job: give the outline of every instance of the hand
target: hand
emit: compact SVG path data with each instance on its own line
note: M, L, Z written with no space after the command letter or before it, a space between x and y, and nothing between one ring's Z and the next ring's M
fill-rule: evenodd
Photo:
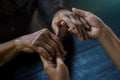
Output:
M82 29L82 33L78 33L81 34L83 35L79 37L85 39L83 40L90 39L99 39L101 37L102 33L102 30L104 26L105 28L105 23L99 18L93 14L89 12L74 8L72 8L72 11L76 14L83 18L82 20L81 18L81 21L84 25L84 27L80 29Z
M80 25L79 20L79 19L74 13L67 10L61 10L57 12L54 17L52 23L52 27L56 35L60 37L64 35L65 32L67 32L67 30L72 30L70 29L76 27L74 26L79 26ZM66 24L68 24L68 26L71 25L73 26L70 26L69 28L67 27L66 29ZM62 27L61 28L61 26L62 26Z
M66 52L63 47L61 42L60 41L58 37L53 34L47 29L43 29L34 33L23 36L17 39L16 42L17 45L22 48L22 50L26 49L26 48L31 50L34 51L38 52L38 53L46 59L53 60L51 59L55 57L55 53L60 53L58 54L63 53L62 55L65 56L66 54ZM28 52L27 49L26 52ZM45 54L42 53L44 52Z
M42 61L44 66L44 69L47 75L49 76L50 80L70 80L69 77L70 79L69 74L69 73L68 69L64 63L61 57L59 56L57 56L55 60L57 62L55 63L51 61L49 61L42 57L41 58Z

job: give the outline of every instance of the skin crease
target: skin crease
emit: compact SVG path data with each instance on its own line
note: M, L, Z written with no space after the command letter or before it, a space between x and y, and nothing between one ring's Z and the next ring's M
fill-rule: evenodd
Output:
M62 25L64 25L64 22L68 22L71 23L71 25L73 25L73 26L70 26L71 29L78 26L80 26L79 18L72 12L67 10L60 10L55 15L52 22L52 27L54 32L55 32L55 33L58 37L61 37L62 36L62 33L65 33L67 31L67 28L66 27L61 27ZM63 21L65 21L63 22Z
M37 52L38 52L40 56L41 56L44 61L44 59L46 60L50 63L53 63L52 61L55 61L55 60L52 59L56 59L56 62L58 58L55 56L58 56L58 54L61 54L60 58L63 58L61 59L60 60L62 63L63 64L59 63L59 59L58 62L58 64L53 64L57 66L59 66L55 68L55 71L58 75L59 76L55 79L53 80L59 79L59 80L64 76L67 78L64 80L69 80L67 76L69 75L68 69L67 68L63 62L62 59L64 59L65 56L67 52L65 51L63 46L62 45L60 38L56 37L60 34L58 33L61 32L62 34L62 31L60 31L58 30L63 30L64 33L65 32L67 31L63 29L60 29L60 27L57 27L65 23L61 22L56 22L56 20L58 21L62 20L63 17L66 17L68 20L71 19L70 22L73 22L71 23L79 25L79 23L76 23L76 19L78 21L79 19L74 15L76 14L72 14L74 13L67 10L59 10L55 15L53 19L52 26L53 26L53 30L55 31L57 30L58 32L54 32L58 34L55 35L52 33L47 29L43 29L33 33L32 34L24 35L11 41L0 44L0 66L4 65L7 61L8 62L14 57L19 54L19 52L23 51L28 53ZM64 71L65 73L65 75L61 75L63 74ZM60 25L57 24L61 23L60 24ZM51 79L53 79L52 76ZM49 76L49 71L48 74Z
M31 34L25 35L9 42L4 43L0 45L0 64L1 66L10 60L21 51L28 51L24 49L26 48L32 51L33 52L37 52L46 59L51 60L55 57L56 54L53 53L57 53L62 54L63 58L66 54L66 51L65 51L59 38L52 33L47 29L46 28L41 30L40 30ZM42 52L44 52L47 54L42 54Z
M86 25L88 22L89 27L90 25L90 30L85 30L85 27L84 30L84 35L87 35L87 39L97 39L102 45L107 52L108 54L111 58L118 68L119 70L120 68L120 61L119 63L120 59L120 41L119 39L109 27L99 18L93 14L89 12L74 8L71 10L76 14L85 19L87 23L86 24L84 23L82 24ZM84 36L79 36L81 37L85 40L86 40Z
M23 51L29 53L36 52L40 53L43 52L47 53L45 54L40 54L44 57L50 60L52 60L53 57L55 57L55 53L61 53L64 60L64 56L65 56L67 52L64 49L60 40L61 40L61 37L57 38L59 37L57 37L49 31L45 29L42 30L38 31L31 34L25 35L24 35L21 37L10 41L5 43L0 44L0 66L1 66L7 62L8 62L20 52ZM60 27L59 28L55 26L59 26L61 26L57 24L59 23L55 21L57 20L58 21L62 20L62 17L60 16L65 16L71 18L73 18L73 20L71 21L75 22L75 18L78 18L73 14L74 13L67 10L60 10L58 11L57 11L54 17L52 22L53 30L56 31L56 30L59 32L54 32L57 34L55 35L59 35L57 33L61 32L62 33L66 32L66 30L64 29L60 29L62 31L59 31L59 29ZM47 41L45 40L49 40L49 42ZM61 23L63 22L58 22ZM46 35L45 37L43 36ZM41 40L40 42L38 41ZM46 33L47 31L47 35ZM52 43L54 44L51 44Z
M38 52L41 57L42 60L44 65L45 71L47 73L51 80L70 80L69 77L69 72L67 68L61 58L66 55L66 51L65 51L59 38L57 37L48 30L47 29L43 29L41 30L31 34L25 35L21 37L10 41L2 44L0 44L0 66L1 66L10 60L21 51L32 52ZM71 12L67 10L61 10L56 13L53 19L52 26L52 27L54 31L57 36L61 36L60 33L62 33L61 29L59 28L63 28L63 31L69 30L68 31L76 35L78 38L80 40L97 39L103 46L108 53L108 54L120 70L120 41L110 28L99 18L93 14L89 12L74 8L71 10L74 12ZM52 71L59 75L56 77L50 74ZM48 66L46 67L53 66L49 68L51 70L46 70L46 68L45 64ZM56 63L52 62L55 57L55 59ZM64 27L59 27L59 26L63 26ZM57 65L57 60L58 62L58 63ZM59 61L60 61L61 61L60 64ZM50 44L53 43L52 45ZM58 65L59 63L59 65L59 68ZM63 78L65 79L60 79ZM65 28L66 30L64 30ZM61 57L58 57L59 56ZM63 66L60 66L61 65ZM63 74L65 75L62 75Z
M43 63L44 69L44 70L49 77L50 79L51 80L70 80L69 76L69 72L68 69L64 63L61 56L59 55L60 56L56 56L55 61L55 63L51 61L46 60L46 59L41 56L40 56ZM64 78L65 79L63 79L63 78Z
M66 18L63 17L61 21L55 20L59 22L58 26L61 25L62 27L66 27L69 32L70 30L70 32L75 34L78 38L78 39L83 41L86 40L91 39L95 39L99 41L103 46L107 52L108 54L119 69L120 69L120 61L119 63L120 59L120 41L119 39L109 27L99 18L95 15L90 12L89 12L82 10L74 8L72 8L72 12L73 10L74 14L76 14L79 19L80 24L79 26L75 26L72 24L74 23L68 24L72 21L67 19L69 18L64 17ZM51 74L51 70L50 72L49 69L51 69L52 70L53 67L46 70L44 71L47 73L51 80L66 80L70 80L70 76L68 75L63 75L61 76L60 74L66 74L64 73L68 74L68 69L65 68L68 68L64 65L63 69L66 71L61 72L59 71L56 73L56 70L54 71L54 69L52 72L55 72L55 73L59 75L57 75L58 78L55 77L55 75L51 75ZM47 63L47 60L45 63L44 60L42 60L43 62L43 64L47 64L47 66L49 66L49 63L53 63L52 64L54 63L50 62ZM57 29L59 28L55 29L56 34L58 33L59 29ZM54 64L54 67L58 66L56 65L58 64ZM64 64L63 62L62 64ZM59 78L60 75L60 79ZM44 67L45 69L45 66Z

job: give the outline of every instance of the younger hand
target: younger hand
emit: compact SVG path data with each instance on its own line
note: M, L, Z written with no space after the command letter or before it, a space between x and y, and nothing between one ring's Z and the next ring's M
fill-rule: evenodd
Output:
M80 33L78 33L83 35L79 37L85 39L83 40L90 39L99 39L101 37L103 28L106 26L104 22L99 18L90 12L89 12L82 10L74 8L72 8L72 10L76 15L80 15L78 16L84 18L80 20L82 21L81 22L84 24L83 28L84 26L83 31L84 32Z
M59 56L56 57L55 62L55 63L51 61L46 60L46 59L41 56L41 59L43 63L44 69L47 75L49 76L50 80L70 80L69 77L70 79L69 74L69 73L68 69L64 63L61 57Z

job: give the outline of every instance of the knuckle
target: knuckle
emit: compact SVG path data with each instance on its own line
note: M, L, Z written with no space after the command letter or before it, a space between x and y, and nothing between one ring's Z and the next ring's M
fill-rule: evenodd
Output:
M32 41L32 46L37 46L38 42L39 41L34 41L33 43Z
M46 28L42 29L43 32L47 32L50 31Z
M45 32L42 32L38 35L41 37L43 37L45 34Z
M49 51L54 52L54 48L53 47L49 47Z
M54 43L53 46L56 48L58 48L57 44Z
M86 12L87 15L91 15L93 13L90 12Z
M46 31L42 31L39 35L39 38L44 37L48 34L47 33Z
M60 40L59 38L55 36L55 38L53 38L57 41L61 41Z
M51 45L55 48L54 49L58 51L58 47L56 43L54 43Z

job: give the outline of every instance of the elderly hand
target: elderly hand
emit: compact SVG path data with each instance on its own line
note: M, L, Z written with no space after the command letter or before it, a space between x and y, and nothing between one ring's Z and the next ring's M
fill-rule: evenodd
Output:
M66 54L66 52L63 47L62 44L57 36L56 36L47 29L42 29L42 30L35 32L34 33L23 36L17 39L16 39L15 43L16 41L16 45L19 45L17 46L23 50L26 49L26 48L31 50L34 51L38 52L38 53L46 59L52 60L55 56L56 54L54 53L58 53L62 55L63 56L67 55ZM45 53L47 54L43 54L43 52ZM28 52L27 49L26 52Z
M80 25L79 20L79 19L73 12L66 10L59 10L55 15L52 22L52 27L56 35L60 37L64 35L64 33L68 30L70 30L75 27ZM70 27L68 28L67 26L66 28L66 24ZM61 28L61 26L62 26L62 27Z
M44 67L44 69L47 75L49 76L50 80L70 80L68 68L67 68L62 59L60 56L58 56L55 58L55 62L49 61L44 58L41 56L41 59L43 63Z

